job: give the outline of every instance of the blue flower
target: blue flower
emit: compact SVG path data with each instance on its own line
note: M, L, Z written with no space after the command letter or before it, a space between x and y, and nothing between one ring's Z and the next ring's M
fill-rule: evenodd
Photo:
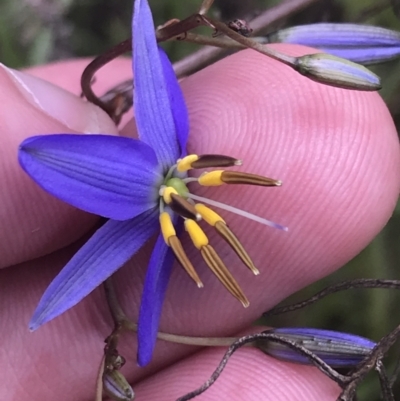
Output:
M165 53L157 46L151 12L147 0L136 0L134 7L133 30L134 108L139 140L106 135L81 135L63 134L45 135L28 138L20 146L19 161L23 169L45 190L73 206L109 219L72 258L46 290L31 320L30 328L34 330L74 306L129 260L154 234L158 235L149 263L143 291L138 324L138 363L144 367L152 358L163 301L175 256L200 288L202 283L184 250L178 237L183 221L187 232L209 266L226 288L247 307L248 301L239 286L213 248L197 222L201 218L213 226L254 273L259 273L237 238L218 214L204 205L193 201L207 202L276 228L285 228L262 218L196 195L189 191L187 184L197 183L201 185L248 184L267 186L279 186L281 182L257 175L220 170L205 173L198 178L187 177L187 171L193 168L226 167L242 164L236 158L218 155L186 155L186 145L189 129L187 109L172 67Z

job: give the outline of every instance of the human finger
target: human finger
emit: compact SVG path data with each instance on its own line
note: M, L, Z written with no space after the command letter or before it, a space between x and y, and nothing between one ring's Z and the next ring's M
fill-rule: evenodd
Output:
M77 132L117 134L117 130L114 124L102 110L78 97L79 76L89 60L80 60L33 68L32 73L74 93L74 95L46 82L1 66L0 71L1 98L2 106L0 121L1 133L0 181L2 186L0 206L0 218L2 225L0 232L0 247L1 255L0 268L49 253L76 240L94 224L96 217L80 211L60 202L47 194L29 179L19 166L17 160L17 150L20 142L27 137L34 135L58 132ZM109 66L99 73L98 90L103 91L125 77L130 69L130 61L121 59L113 64L111 75Z
M199 153L220 153L249 156L248 171L277 177L285 181L282 188L262 188L258 191L228 187L199 192L215 199L225 201L288 225L289 233L274 231L233 216L228 221L251 253L261 272L259 277L253 277L221 241L210 232L210 239L250 298L251 306L246 311L229 295L205 267L196 251L190 250L190 243L183 238L185 247L204 281L205 289L197 290L182 270L175 269L170 285L161 323L161 330L192 335L229 335L246 326L263 311L302 286L332 271L358 252L381 228L389 217L398 194L399 155L397 138L391 118L379 96L324 87L286 70L282 71L282 66L254 53L244 52L224 60L186 80L183 85L191 114L192 130L190 147ZM92 362L96 357L95 349L105 328L99 313L94 314L92 310L107 312L98 290L77 307L33 334L21 336L20 325L6 333L10 347L24 349L35 344L48 344L56 333L62 344L57 355L65 361L60 371L60 378L67 374L83 350ZM116 275L118 292L125 309L136 320L146 263L151 244ZM28 274L28 265L19 267L21 297L13 315L29 320L29 307L32 311L32 298L38 299L45 286L68 258L41 263L41 275ZM137 379L188 352L187 348L159 344L156 348L154 360L149 368L139 370L133 366L128 367L128 379ZM91 396L87 384L93 373L82 366L75 368L75 375L65 394L86 397ZM121 348L122 355L134 357L135 341L130 337ZM90 320L90 325L77 332L76 326ZM298 48L280 47L284 51L305 51ZM4 303L9 303L10 292L4 292ZM56 392L56 384L51 384L46 392ZM52 365L51 361L40 369L42 373ZM75 350L73 344L79 343L79 348ZM267 92L269 103L264 100ZM39 353L32 350L32 357Z

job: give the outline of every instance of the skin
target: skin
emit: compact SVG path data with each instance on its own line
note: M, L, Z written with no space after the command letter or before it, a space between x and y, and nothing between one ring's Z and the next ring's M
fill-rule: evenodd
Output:
M201 336L228 336L246 329L263 312L294 292L339 268L368 244L384 226L391 215L399 193L400 173L400 155L397 135L390 115L378 94L343 90L320 85L297 74L288 68L253 51L244 51L215 64L181 82L190 113L191 128L189 152L220 153L244 159L242 170L284 180L282 188L229 187L201 189L192 184L193 192L239 207L288 226L289 232L277 231L226 212L221 213L237 233L262 273L255 278L210 229L209 238L249 297L251 304L247 310L230 296L207 268L184 234L182 240L206 287L200 290L177 265L174 270L168 290L160 327L163 332ZM97 218L66 205L44 192L23 173L16 159L17 147L23 138L40 133L93 131L101 133L118 134L111 122L101 111L79 99L79 77L88 60L73 60L31 69L30 73L66 89L69 93L38 80L23 78L28 93L15 82L20 78L0 67L1 126L0 169L1 190L0 262L3 269L0 273L0 303L2 307L0 361L1 380L0 399L42 401L84 401L93 399L95 378L101 357L104 338L111 332L112 324L101 287L71 310L33 333L28 332L28 322L45 288L89 235ZM276 361L253 349L242 349L234 355L221 379L198 400L336 400L339 388L314 368ZM136 340L133 334L122 339L119 350L129 361L123 372L134 386L138 400L173 400L200 385L208 378L224 352L223 348L207 350L159 342L151 364L143 369L135 366ZM150 243L116 274L116 285L121 303L132 320L136 321L147 261L151 247ZM130 60L121 59L104 68L97 76L96 90L99 94L131 75ZM277 49L293 55L309 53L310 48L282 45ZM133 124L128 122L121 135L135 136Z

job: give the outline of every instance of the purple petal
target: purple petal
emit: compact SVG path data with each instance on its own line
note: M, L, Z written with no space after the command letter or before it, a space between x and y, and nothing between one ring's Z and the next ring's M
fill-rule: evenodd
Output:
M39 136L28 138L20 145L19 154L19 161L24 170L45 190L62 200L85 211L118 220L123 220L131 218L155 206L157 198L157 188L162 179L156 157L153 151L149 146L134 139L104 135L85 135L58 134Z
M183 94L170 61L163 49L159 48L160 59L163 67L164 75L166 81L169 97L169 99L173 115L177 138L179 142L181 152L180 157L186 156L186 149L189 132L189 120L188 111Z
M350 334L327 330L308 328L277 328L267 331L270 333L279 334L284 338L296 342L312 352L332 367L354 367L364 359L371 351L375 347L376 343L368 339L358 336ZM261 340L258 345L259 348L268 354L276 358L292 362L304 364L311 364L310 360L282 344Z
M78 303L131 258L158 229L158 209L152 209L130 220L122 221L110 220L104 224L74 256L49 286L42 297L30 323L30 329L35 330L43 324L53 319Z
M152 16L147 0L136 0L134 4L133 27L133 44L134 98L134 107L136 122L140 139L152 147L156 153L157 157L165 172L174 164L180 155L180 152L174 118L171 108L170 99L157 44Z
M358 24L326 23L318 23L306 25L296 26L281 30L268 36L271 41L300 44L318 48L337 47L371 47L400 46L400 32L375 26Z
M139 366L146 366L151 360L156 341L162 307L164 300L167 287L171 273L174 259L172 251L165 243L162 235L160 233L151 256L145 280L140 309L138 325L138 362Z

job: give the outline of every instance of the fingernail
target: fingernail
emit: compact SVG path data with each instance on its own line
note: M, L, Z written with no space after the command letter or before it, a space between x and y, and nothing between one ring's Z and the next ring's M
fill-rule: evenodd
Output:
M26 73L14 70L7 67L0 63L0 73L4 72L24 99L34 107L44 113L48 116L58 121L73 131L84 133L99 133L116 134L117 132L115 125L105 112L96 106L46 81Z

